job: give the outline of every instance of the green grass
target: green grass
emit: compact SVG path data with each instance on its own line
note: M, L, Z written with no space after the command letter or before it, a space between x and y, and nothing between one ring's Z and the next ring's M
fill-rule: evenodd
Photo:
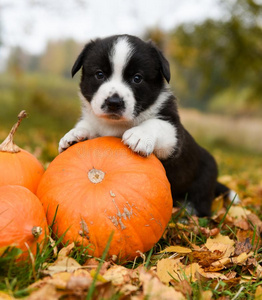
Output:
M54 77L48 77L37 74L32 74L17 78L0 75L0 88L1 92L0 105L0 140L4 140L12 125L16 122L18 113L23 109L27 110L28 118L22 122L15 137L15 142L21 147L28 150L37 156L46 166L58 154L57 146L60 139L76 122L80 114L80 106L77 94L77 82ZM250 131L242 132L244 125L241 123L235 132L231 122L230 134L225 134L225 130L219 131L220 125L223 121L228 122L228 118L219 117L216 124L214 117L210 124L210 117L196 116L189 113L185 121L187 129L193 134L197 141L214 155L218 164L220 176L230 175L238 190L248 193L251 186L261 184L262 180L262 157L260 151L260 143L252 144L251 140L243 137L249 136ZM57 240L55 246L48 242L41 254L39 250L33 263L29 258L26 262L16 261L18 249L9 249L0 256L0 290L6 291L15 297L24 297L30 293L27 287L32 283L41 278L45 263L54 261L53 248L59 244L61 240ZM200 299L201 291L212 290L214 299L224 296L240 299L252 299L256 288L262 281L238 284L231 286L222 281L208 280L204 283L192 283L193 294L192 299ZM171 235L175 232L181 232L181 228L174 228L166 237L161 239L152 249L145 254L144 261L141 257L134 261L128 262L125 266L133 269L143 263L148 268L154 267L160 256L158 252L170 244ZM81 264L85 262L87 258L86 248L79 246L73 249L71 256ZM180 214L175 216L174 223L185 223L190 222L190 217L181 210ZM200 246L207 238L201 234L192 234L192 242ZM223 226L221 221L222 233L236 237L236 229L228 226ZM205 227L213 225L211 220L202 217L195 226ZM232 267L232 270L236 270L240 277L242 271L236 267ZM257 122L251 125L257 133ZM254 207L257 214L261 214L261 209ZM182 245L187 246L187 240L182 240ZM119 300L121 296L117 293L114 298ZM161 253L161 257L166 256Z

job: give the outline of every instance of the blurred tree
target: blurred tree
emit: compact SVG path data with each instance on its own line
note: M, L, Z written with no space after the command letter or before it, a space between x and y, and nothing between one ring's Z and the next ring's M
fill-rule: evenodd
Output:
M168 52L175 68L175 77L181 76L178 83L173 81L180 97L184 98L183 102L187 105L195 105L206 108L211 107L219 108L220 103L224 110L225 106L232 109L237 108L238 112L255 109L262 104L262 87L261 83L262 73L262 35L261 18L262 6L258 4L256 0L238 0L234 1L221 1L222 8L226 9L224 20L207 20L200 24L184 24L175 29L171 34L168 47ZM220 101L225 95L225 91L227 91L227 101ZM220 93L221 97L217 97Z
M159 48L163 51L165 50L166 44L167 35L166 34L164 31L157 27L150 29L149 29L145 34L143 38L145 41L150 40L152 40L157 46Z
M20 73L24 71L29 72L37 72L61 76L66 77L71 77L71 69L74 62L81 49L82 45L71 39L60 41L53 41L48 43L46 50L43 54L38 56L34 55L27 54L24 50L19 47L12 49L11 53L8 60L8 71L14 73Z
M47 73L51 73L56 75L60 75L66 77L71 77L71 69L73 64L76 57L79 53L81 48L81 45L71 39L67 39L69 40L49 42L46 50L44 54L40 57L40 61L39 70Z

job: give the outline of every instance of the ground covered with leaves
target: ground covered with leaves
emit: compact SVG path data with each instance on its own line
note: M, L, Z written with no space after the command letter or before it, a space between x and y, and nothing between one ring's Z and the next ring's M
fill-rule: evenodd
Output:
M32 300L73 299L159 299L163 300L184 299L257 299L262 299L262 247L261 238L262 228L261 213L262 191L261 183L253 185L247 182L234 180L228 176L224 176L220 180L239 192L242 203L237 205L224 202L223 198L217 198L213 205L213 216L209 218L199 218L189 215L182 209L173 209L173 216L161 240L147 254L139 253L134 261L118 264L117 257L106 258L107 248L102 258L92 258L86 253L85 249L73 244L61 246L59 240L55 241L50 238L43 251L38 253L36 257L29 257L26 262L16 260L19 249L5 249L0 252L0 299L8 299L23 298Z

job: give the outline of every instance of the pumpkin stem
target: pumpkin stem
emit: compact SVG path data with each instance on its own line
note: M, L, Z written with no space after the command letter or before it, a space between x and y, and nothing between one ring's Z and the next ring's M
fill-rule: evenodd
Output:
M102 182L104 178L105 174L102 170L98 170L94 168L90 170L89 169L88 176L89 179L92 183L96 184Z
M0 151L4 152L15 153L20 152L21 150L13 141L14 135L21 122L27 115L25 110L24 110L20 112L18 116L18 120L16 124L14 124L14 125L6 138L2 143L0 146Z
M35 226L31 229L33 230L31 231L34 237L37 238L42 234L42 228L39 226Z

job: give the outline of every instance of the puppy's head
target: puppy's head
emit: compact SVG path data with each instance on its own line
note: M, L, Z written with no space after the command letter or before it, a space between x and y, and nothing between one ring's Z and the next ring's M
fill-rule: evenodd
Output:
M130 121L151 106L156 100L165 85L164 80L169 82L170 78L169 64L160 51L150 42L146 43L136 37L127 35L121 35L102 39L98 39L87 44L78 57L72 69L72 76L82 68L82 75L80 84L81 92L84 97L90 104L95 114L99 117L105 118L109 120Z

